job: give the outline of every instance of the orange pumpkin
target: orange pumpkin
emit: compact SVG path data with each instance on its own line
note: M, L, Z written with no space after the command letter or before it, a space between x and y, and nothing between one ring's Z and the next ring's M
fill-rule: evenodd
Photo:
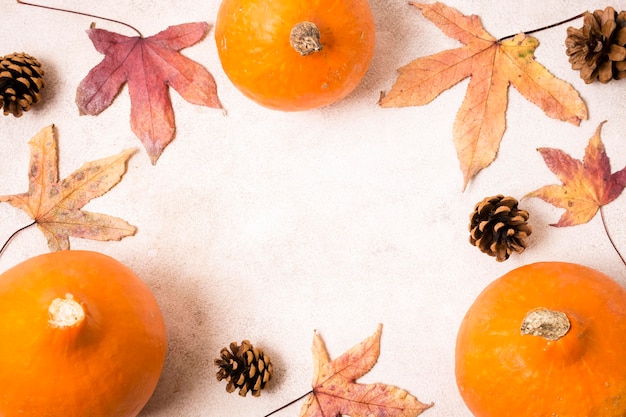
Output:
M71 250L55 252L31 258L0 275L0 417L133 417L138 414L154 391L163 366L166 349L166 331L158 305L146 285L129 269L112 258L95 252Z
M308 110L335 103L353 91L365 74L373 57L375 40L375 28L372 14L367 0L287 0L279 1L257 0L223 0L216 19L215 34L218 51L223 69L234 85L245 95L263 106L284 111Z
M462 398L476 417L622 417L626 415L626 291L609 277L597 271L580 265L558 262L547 262L523 266L504 275L489 285L477 298L464 317L457 337L456 354L456 379Z

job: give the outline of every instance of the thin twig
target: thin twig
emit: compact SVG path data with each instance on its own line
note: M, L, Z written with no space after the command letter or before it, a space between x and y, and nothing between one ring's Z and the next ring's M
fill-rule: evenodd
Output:
M312 390L308 392L299 397L292 401L271 412L270 413L265 415L264 417L268 417L284 409L300 400L304 398L310 394L313 393L313 390Z
M90 17L111 22L123 25L129 28L138 33L139 37L143 37L142 33L137 29L131 25L127 23L117 20L96 15L70 10L59 8L43 5L27 2L20 0L15 0L20 4L42 8L57 11L75 14L83 16Z
M528 31L522 32L527 35L552 28L569 22L584 16L585 12L584 12L577 15L561 21L556 23L555 23L539 28ZM497 40L498 43L506 39L511 38L517 35L518 34L510 34L512 35L504 36Z
M8 238L0 249L0 255L2 254L9 243L18 233L36 224L36 221L33 221L33 222L27 225L22 227L17 230Z
M617 248L608 230L608 228L605 219L603 208L603 206L600 206L600 209L599 209L603 226L606 234L611 244L623 263L626 265L626 261Z

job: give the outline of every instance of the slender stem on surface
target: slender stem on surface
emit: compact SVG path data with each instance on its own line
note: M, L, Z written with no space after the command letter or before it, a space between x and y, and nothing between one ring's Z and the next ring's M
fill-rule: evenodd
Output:
M556 23L555 23L539 28L528 31L522 32L525 34L530 34L549 29L569 22L584 16L585 12L584 12L577 15L561 21ZM500 42L506 39L516 36L516 34L510 34L512 35L504 36L497 40L497 42Z
M131 29L137 33L139 37L143 37L140 31L131 25L121 21L113 19L91 14L70 10L59 8L43 5L27 2L20 0L15 0L20 4L37 7L43 8L45 9L57 11L69 13L95 18L123 25Z
M313 393L313 390L312 390L308 392L288 403L273 411L268 414L267 414L263 417L268 417L288 407L293 404L309 395L309 394Z
M599 209L603 226L606 234L611 244L623 263L626 265L626 261L617 248L608 230L608 228L605 219L603 208L601 205Z
M17 230L8 238L0 249L0 255L2 254L9 243L18 233L36 224L36 221L33 221L33 222L27 225L22 227Z

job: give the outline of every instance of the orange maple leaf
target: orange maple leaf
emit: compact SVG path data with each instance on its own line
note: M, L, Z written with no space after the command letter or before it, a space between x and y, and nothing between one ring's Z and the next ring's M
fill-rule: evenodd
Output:
M322 339L317 332L314 336L313 349L314 367L313 388L301 410L300 417L322 417L346 415L353 417L416 417L434 404L423 404L406 391L396 387L379 383L375 384L359 384L354 381L367 373L375 364L379 356L382 325L379 325L376 332L361 343L356 345L339 357L331 361L329 355Z
M196 62L180 54L179 50L192 45L203 39L210 26L202 21L172 26L157 34L149 37L129 37L99 29L91 29L87 32L96 49L105 55L103 61L93 68L77 87L76 102L81 114L97 115L109 106L117 95L123 84L127 81L131 104L131 128L144 145L154 165L164 149L173 139L175 132L174 113L168 91L168 86L172 87L186 100L191 103L216 108L223 108L217 96L217 88L213 77L206 69Z
M566 210L557 223L551 225L561 227L582 224L591 220L600 208L616 199L622 192L626 184L626 167L612 174L610 163L600 136L604 121L598 127L586 147L583 161L577 160L573 158L559 149L543 148L538 149L548 167L559 179L564 185L550 185L542 187L528 194L524 197L538 197L555 206Z
M472 178L495 159L506 126L505 115L508 101L507 92L511 84L527 99L541 108L548 116L577 125L587 117L587 108L577 91L569 84L557 78L534 59L534 51L539 45L538 40L522 33L509 40L498 41L485 30L477 16L465 16L458 11L441 3L427 4L409 3L422 10L423 15L449 36L458 40L465 46L418 59L399 69L399 76L389 92L380 99L379 104L383 107L394 107L424 105L432 101L441 93L466 78L471 77L464 100L457 114L453 130L453 140L464 178L464 189Z
M118 240L135 233L136 228L123 220L103 214L84 211L80 209L93 198L101 196L119 182L126 170L126 162L136 149L128 149L117 155L86 163L64 180L59 181L57 143L53 124L43 129L30 140L29 144L31 153L29 169L29 188L26 193L0 196L0 202L7 202L27 213L36 223L46 238L51 251L70 249L69 236L98 240Z

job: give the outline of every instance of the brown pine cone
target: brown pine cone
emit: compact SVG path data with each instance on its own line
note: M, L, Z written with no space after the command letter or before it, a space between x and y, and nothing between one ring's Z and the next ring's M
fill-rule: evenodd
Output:
M0 58L0 108L3 108L4 115L11 114L16 117L20 117L24 111L30 110L31 106L39 102L41 89L45 86L43 78L44 72L38 60L31 56L25 53L13 53Z
M527 211L518 209L518 202L515 198L498 195L485 198L475 206L470 218L469 228L470 232L470 243L476 246L483 252L491 256L495 256L498 262L506 261L513 252L522 253L526 247L526 238L533 232L527 222L529 215Z
M566 53L569 57L569 61L574 70L580 70L580 77L588 84L596 80L606 83L613 79L620 79L626 77L626 12L622 11L619 14L610 6L602 10L596 10L592 13L585 12L583 27L579 29L571 27L567 28L567 37L565 43L567 49Z
M226 391L230 393L239 388L239 395L246 396L249 390L253 396L258 397L271 379L273 370L271 362L269 358L261 349L253 347L248 340L244 340L239 347L235 341L230 344L230 351L226 347L221 350L220 354L220 358L214 361L219 368L216 376L219 381L226 378L227 382Z

